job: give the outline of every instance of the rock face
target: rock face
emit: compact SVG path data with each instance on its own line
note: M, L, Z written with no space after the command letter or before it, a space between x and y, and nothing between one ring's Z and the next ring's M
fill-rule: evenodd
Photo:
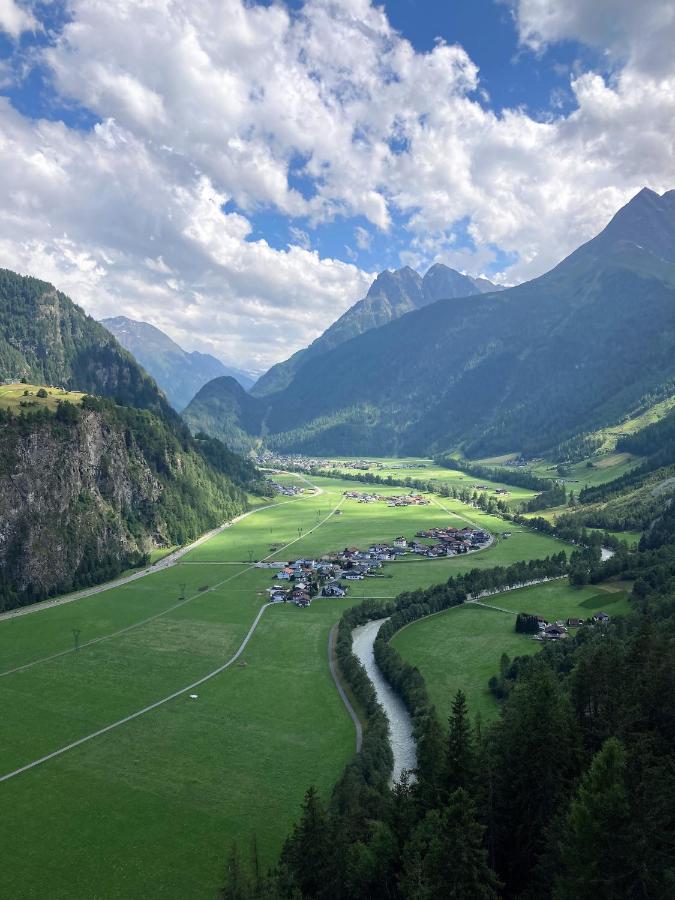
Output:
M150 535L134 527L134 511L159 500L163 487L130 434L107 423L99 412L84 412L76 424L66 427L55 421L4 425L0 432L0 570L19 595L37 598L85 584L95 567L100 574L107 568L112 576L140 558L152 546L166 541L166 534Z

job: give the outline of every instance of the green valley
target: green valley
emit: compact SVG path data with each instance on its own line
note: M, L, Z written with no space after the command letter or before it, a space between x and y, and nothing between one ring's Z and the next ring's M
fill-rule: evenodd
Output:
M299 475L276 476L305 490L294 498L278 497L182 556L176 564L117 587L68 602L0 618L0 684L4 721L1 762L4 776L116 722L120 725L4 781L2 793L17 814L2 844L12 848L0 879L4 893L21 872L49 873L55 896L88 897L95 893L97 878L105 877L109 896L143 894L151 882L157 897L209 896L217 888L228 842L235 837L246 845L256 835L262 861L271 865L296 814L306 785L314 781L325 797L354 750L354 728L340 700L327 667L328 633L345 608L370 595L395 596L403 590L422 588L468 569L559 551L561 543L523 530L478 553L463 558L385 562L384 576L351 583L346 600L316 598L309 610L278 603L266 609L243 653L230 667L210 678L238 649L263 605L274 574L249 560L322 556L346 546L391 540L401 533L411 538L420 527L478 520L484 528L500 524L461 503L429 495L429 506L392 508L384 504L362 505L343 496L353 483L332 478L318 479L316 492ZM206 677L206 681L125 722L126 718ZM53 840L35 843L27 836L39 827L53 835ZM496 645L490 667L495 671L501 651ZM76 869L77 876L66 880L64 866Z

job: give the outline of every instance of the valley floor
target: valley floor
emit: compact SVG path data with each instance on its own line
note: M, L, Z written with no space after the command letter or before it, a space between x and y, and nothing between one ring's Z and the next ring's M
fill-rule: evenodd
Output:
M3 866L0 870L0 895L19 899L43 895L46 884L50 898L213 898L220 885L228 847L234 838L246 852L255 834L263 865L271 864L298 813L305 788L314 783L325 797L355 748L355 729L331 678L327 652L329 632L345 608L365 596L385 597L446 580L453 573L557 553L561 542L519 528L503 540L504 523L455 501L437 498L430 506L390 508L385 504L361 505L342 496L354 483L322 477L321 490L264 507L187 551L175 564L107 590L0 622L0 705L3 711L0 757L2 824ZM307 610L281 603L266 609L242 654L227 668L266 601L273 572L253 566L252 559L289 560L416 534L420 528L464 522L468 519L499 536L488 549L460 557L435 560L409 559L384 565L384 576L351 583L347 599L316 599ZM417 628L431 628L419 646L445 647L437 659L455 660L452 676L439 675L434 689L445 697L450 682L469 675L484 684L497 669L502 650L513 652L513 618L495 611L464 608L447 613L447 622L494 617L493 639L482 644L454 642L442 616L422 622L400 634L411 645ZM102 733L23 772L26 766L103 729ZM306 487L302 479L288 475L281 478ZM218 671L192 690L189 685ZM474 671L478 653L484 669Z

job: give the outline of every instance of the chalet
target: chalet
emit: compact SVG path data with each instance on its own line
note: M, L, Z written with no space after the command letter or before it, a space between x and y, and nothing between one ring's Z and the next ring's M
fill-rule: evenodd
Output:
M402 536L398 536L393 542L393 547L400 549L406 549L408 544L407 539Z
M567 618L567 627L577 628L583 626L583 620L579 618Z
M274 603L287 602L288 596L286 592L282 590L275 590L270 593L270 602Z
M285 568L275 574L275 578L281 580L290 580L293 576L293 570Z
M559 640L567 637L567 631L564 626L557 624L545 626L543 633L546 639L551 640Z
M603 624L607 624L610 620L610 616L600 610L599 612L593 615L593 621Z
M322 590L322 596L327 597L344 597L346 594L346 589L342 587L336 582L331 582L325 586Z
M509 493L508 489L500 488L499 489L495 489L495 493L499 495L508 495Z

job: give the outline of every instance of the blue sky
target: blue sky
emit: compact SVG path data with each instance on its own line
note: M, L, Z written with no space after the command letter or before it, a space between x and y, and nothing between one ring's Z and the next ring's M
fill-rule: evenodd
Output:
M122 313L153 322L189 349L211 350L229 363L257 372L306 344L366 292L375 272L408 264L422 271L436 261L510 285L541 274L601 228L612 214L645 184L660 191L673 187L675 98L675 6L668 0L468 0L392 0L381 5L364 0L296 0L254 3L230 0L126 0L125 5L89 0L53 2L0 1L0 264L53 281L96 317Z

